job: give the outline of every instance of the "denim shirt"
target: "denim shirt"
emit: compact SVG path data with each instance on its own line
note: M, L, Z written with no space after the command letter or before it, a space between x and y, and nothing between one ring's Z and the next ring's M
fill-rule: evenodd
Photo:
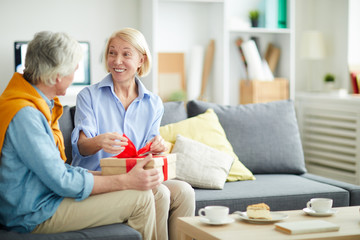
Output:
M72 165L79 166L92 170L101 170L100 165L100 159L114 156L102 150L93 155L87 156L82 156L79 152L77 145L80 131L83 131L85 135L89 138L108 132L117 132L121 135L125 133L128 138L133 142L137 150L143 147L150 140L157 135L159 135L160 122L164 111L164 107L160 97L147 90L138 78L134 78L138 87L138 96L129 106L126 110L115 93L111 74L108 74L101 82L85 88L79 93L77 97L75 119L75 127L72 133L71 141L72 141L73 158Z
M74 198L77 200L83 200L89 196L93 188L94 180L92 174L81 168L77 168L64 164L54 140L51 128L48 123L44 115L38 110L32 107L24 107L16 114L10 123L6 133L3 147L1 152L0 165L0 223L5 226L10 230L20 232L30 232L39 224L51 217L56 211L64 197ZM51 109L53 105L38 88L37 90L46 101Z

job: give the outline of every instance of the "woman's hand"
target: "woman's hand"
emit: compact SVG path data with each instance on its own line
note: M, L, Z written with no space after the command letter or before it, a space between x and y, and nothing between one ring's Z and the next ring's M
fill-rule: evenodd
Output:
M165 144L165 140L159 135L157 135L151 140L149 141L152 142L150 149L150 152L154 154L158 154L163 152L167 150L167 148Z
M113 132L111 133L106 133L96 136L98 144L99 144L100 148L104 150L106 152L112 154L118 154L124 151L126 145L128 145L128 140L117 132Z
M114 132L101 134L95 137L91 138L87 138L85 134L81 131L79 135L78 146L79 151L81 155L86 156L92 155L102 149L106 152L110 153L111 154L118 154L124 151L126 145L128 144L127 139L118 133Z

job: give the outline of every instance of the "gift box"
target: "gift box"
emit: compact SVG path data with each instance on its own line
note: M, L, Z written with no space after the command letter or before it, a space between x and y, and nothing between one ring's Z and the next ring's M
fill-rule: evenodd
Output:
M135 166L138 161L142 161L145 157L128 158L119 158L113 157L111 158L105 158L100 160L100 165L102 169L102 175L110 175L123 174L128 172ZM161 176L163 182L169 179L174 179L176 176L176 154L165 154L163 155L153 155L152 159L149 163L145 165L144 169L148 169L157 168L162 172Z

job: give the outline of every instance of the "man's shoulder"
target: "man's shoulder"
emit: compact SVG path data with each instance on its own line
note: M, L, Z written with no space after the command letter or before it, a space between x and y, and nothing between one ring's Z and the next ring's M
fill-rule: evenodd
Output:
M34 121L35 119L44 118L45 120L45 117L38 109L33 106L24 106L24 107L18 110L13 119L15 119L18 121L20 121L26 123L30 121Z

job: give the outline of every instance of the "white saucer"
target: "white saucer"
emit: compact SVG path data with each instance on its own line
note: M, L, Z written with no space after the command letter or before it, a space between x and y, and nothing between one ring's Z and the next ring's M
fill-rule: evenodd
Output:
M307 208L304 208L303 211L309 215L314 216L330 216L336 213L338 211L335 209L331 209L327 212L316 212L311 209Z
M223 221L219 222L212 222L208 219L204 217L200 217L200 221L203 223L211 225L222 225L232 223L236 220L234 219L230 217L229 217Z
M233 213L236 214L241 218L241 219L251 223L264 224L272 223L283 220L284 219L288 218L288 215L283 213L274 212L270 212L272 219L255 219L249 218L245 212L243 212L237 211Z

